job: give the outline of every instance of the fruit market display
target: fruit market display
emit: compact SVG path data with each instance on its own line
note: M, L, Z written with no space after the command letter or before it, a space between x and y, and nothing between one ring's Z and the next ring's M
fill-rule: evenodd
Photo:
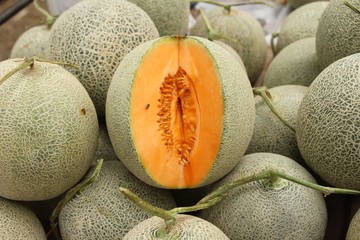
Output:
M29 5L40 14L45 23L29 27L14 41L5 58L0 60L0 239L30 239L67 240L161 239L202 240L214 239L360 240L360 171L360 60L359 35L360 3L354 0L306 1L264 0L260 2L229 0L83 0L69 7L58 16L50 16L46 2L35 1ZM259 6L288 9L287 16L275 32L265 32L266 21L244 6ZM2 24L19 24L20 15ZM0 46L7 39L0 27ZM199 3L210 8L197 8Z

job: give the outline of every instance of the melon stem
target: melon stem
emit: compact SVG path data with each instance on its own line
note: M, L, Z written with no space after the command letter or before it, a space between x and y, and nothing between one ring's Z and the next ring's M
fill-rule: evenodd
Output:
M58 218L60 213L67 203L77 195L87 188L91 186L96 180L99 175L100 174L103 163L103 159L99 159L96 166L94 171L90 177L85 179L66 192L65 196L64 197L57 205L53 211L50 217L50 223L51 231L53 232L56 239L61 240L60 234L58 228L57 229L58 223Z
M208 208L216 204L228 195L229 191L236 187L255 181L260 181L268 187L276 191L284 188L288 186L287 180L313 189L319 191L324 194L325 197L331 194L341 194L360 195L360 191L348 189L336 188L323 186L289 175L282 171L269 168L247 177L242 178L228 183L219 187L203 198L194 205L193 206L179 207L167 210L154 206L139 197L128 189L120 187L120 191L124 196L146 212L164 219L165 223L165 229L169 229L176 224L176 214L192 212ZM266 182L271 183L269 186ZM280 184L272 184L276 182Z
M242 45L240 46L245 47L241 42L237 40L222 34L217 33L213 28L203 9L201 8L200 7L200 12L201 16L203 19L208 31L208 38L210 41L223 39L234 43L237 44Z
M74 68L79 69L79 67L75 65L67 63L56 61L52 61L44 59L33 57L29 58L24 58L22 62L17 66L11 70L2 77L0 79L0 85L12 76L18 72L29 67L32 69L34 68L35 62L35 61L39 62L43 62L55 64L59 65L68 66Z
M260 1L252 1L252 0L240 2L238 3L228 4L224 4L219 2L208 0L195 0L191 2L205 3L217 6L222 7L227 11L230 12L231 7L234 6L238 6L256 4L262 4L266 5L270 7L274 7L274 4L270 1L266 0Z
M347 0L344 0L344 4L350 8L357 13L360 14L360 9L356 7Z
M44 15L46 18L46 24L49 29L51 28L54 23L56 19L56 17L51 15L51 14L39 5L38 0L34 0L33 2L35 7L37 11Z
M271 95L267 87L263 86L261 87L257 87L253 88L253 93L262 97L270 109L284 125L288 127L291 131L295 132L295 128L290 125L279 113L275 108L271 101Z
M271 35L271 47L274 57L277 53L275 43L275 39L278 38L279 34L278 32L273 32Z

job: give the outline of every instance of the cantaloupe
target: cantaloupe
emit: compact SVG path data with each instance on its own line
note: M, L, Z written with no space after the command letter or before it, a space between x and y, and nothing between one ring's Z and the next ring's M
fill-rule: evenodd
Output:
M236 165L248 146L252 133L254 122L254 105L252 91L248 77L234 57L224 49L215 43L203 38L193 37L173 37L169 36L156 39L140 45L132 51L123 59L115 73L110 85L106 105L106 120L110 139L116 153L125 166L139 178L150 185L167 188L187 188L204 186L219 179L229 172Z
M105 124L99 124L99 135L97 148L96 153L94 160L94 164L95 163L100 159L102 159L105 161L114 160L118 160L118 159L111 143L110 140L107 129Z
M95 108L88 94L77 78L59 65L35 61L32 66L17 72L0 84L0 130L1 134L0 147L0 196L15 200L43 200L53 198L65 192L82 178L92 163L96 150L98 135L98 123ZM0 79L22 63L24 59L11 59L0 62Z
M311 37L315 37L319 23L320 18L323 13L325 9L330 3L327 1L321 1L317 2L312 2L300 7L289 14L285 19L281 26L275 50L277 54L279 52L288 45L298 40L305 38ZM301 2L307 2L302 0L301 0Z
M187 33L189 20L190 10L190 2L187 0L131 0L127 0L137 5L145 11L150 17L153 21L159 32L159 36L174 35L184 35Z
M287 126L274 114L261 96L255 96L255 106L256 112L254 132L248 148L246 152L247 154L259 152L267 152L276 153L290 158L301 164L305 165L297 145L295 132L293 131ZM308 87L297 85L284 85L268 89L268 95L273 106L281 117L290 124L290 126L295 127L297 114L301 102L304 96L307 91Z
M348 228L346 235L346 240L359 240L360 238L360 210L358 210L351 220L351 221Z
M159 36L158 32L153 22L148 15L139 7L134 4L127 1L111 0L87 0L78 3L61 14L53 26L49 38L49 58L52 59L74 64L79 66L80 70L68 69L77 76L88 92L94 103L99 116L104 116L106 96L107 92L112 76L123 57L132 49L139 44L148 40L153 39Z
M221 201L207 209L201 210L199 217L209 221L219 228L232 240L245 239L324 239L327 221L327 212L324 198L319 191L282 179L267 180L261 180L252 182L242 185L230 190L227 196ZM315 180L307 170L297 163L289 158L281 155L269 153L252 153L254 154L245 155L235 169L222 179L213 185L211 189L215 189L226 184L252 175L268 169L281 171L291 176L315 183Z
M13 239L20 240L28 240L32 239L41 240L46 240L47 238L45 232L41 223L34 213L30 210L19 203L0 197L0 239L5 240L9 240Z
M143 221L137 225L132 229L124 236L123 240L129 240L162 239L172 239L193 240L197 239L216 240L230 240L219 228L209 222L195 216L183 214L178 214L176 217L176 225L171 228L167 233L164 227L164 220L160 218L155 216Z
M264 76L263 84L269 88L284 85L298 85L309 86L321 71L321 69L318 63L316 51L316 41L315 37L311 37L298 40L292 43L287 46L280 52L274 57L267 69Z
M360 180L359 176L360 166L360 134L360 74L359 70L360 66L360 54L354 54L336 61L321 72L309 87L308 91L305 95L299 109L296 127L296 137L300 151L305 161L313 171L329 184L339 187L360 190Z
M267 46L265 40L265 35L263 29L258 21L251 15L244 11L238 9L232 8L228 11L223 8L219 7L210 10L206 12L206 16L215 32L223 36L217 39L224 42L235 49L242 59L246 68L249 79L253 84L258 78L264 69L267 53ZM208 29L202 17L200 17L190 32L189 34L206 38L210 37Z
M359 27L360 23L359 12L355 11L345 4L343 0L332 0L329 5L321 16L316 34L316 48L320 65L323 69L335 61L347 56L360 52L360 34ZM360 1L349 0L348 2L357 9L360 9Z
M133 175L123 166L120 161L104 161L100 174L92 185L84 190L72 199L62 210L59 216L59 224L61 235L63 240L67 240L71 239L78 240L98 239L107 240L121 239L127 232L139 223L144 220L152 216L141 209L124 197L119 190L119 187L124 187L130 189L138 194L143 199L156 206L166 209L171 209L175 207L175 203L169 191L148 186ZM93 171L90 171L87 176L91 175Z
M36 26L29 29L22 34L20 36L15 43L10 53L10 58L16 58L31 57L35 56L37 57L46 59L48 54L48 38L50 33L50 29L45 25L39 25L41 26Z

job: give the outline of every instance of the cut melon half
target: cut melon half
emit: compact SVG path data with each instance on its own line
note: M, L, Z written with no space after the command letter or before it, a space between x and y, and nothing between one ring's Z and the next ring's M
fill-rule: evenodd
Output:
M169 188L186 188L198 186L210 177L212 182L222 177L234 167L246 149L248 142L246 134L251 136L252 130L253 100L250 85L246 74L237 61L225 50L208 40L192 37L163 37L140 46L123 60L114 76L108 94L106 115L109 134L116 153L121 161L136 175L149 184ZM230 122L230 117L234 112L236 116L244 115L246 131L243 124ZM232 141L238 138L230 139L230 135L243 135L245 146L237 146ZM244 112L240 113L243 109L242 104L249 104ZM231 121L242 121L234 117ZM130 153L129 148L134 150L135 154ZM227 155L232 157L223 159ZM223 160L221 164L215 163ZM129 138L123 137L128 134Z

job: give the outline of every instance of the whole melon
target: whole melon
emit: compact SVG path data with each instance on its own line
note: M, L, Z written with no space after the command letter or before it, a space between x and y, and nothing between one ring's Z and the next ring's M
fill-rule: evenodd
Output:
M248 77L234 57L222 47L206 39L192 36L184 37L169 36L159 38L140 45L132 51L123 59L115 73L110 85L106 105L106 119L110 140L118 157L131 172L139 178L150 185L171 189L197 187L204 186L219 179L229 172L238 162L240 158L245 152L251 138L254 124L254 106L252 90Z
M283 85L298 85L309 86L321 71L321 69L318 63L316 51L316 41L315 37L311 37L298 40L285 47L281 52L276 55L270 63L266 71L264 76L263 85L264 85L270 88Z
M81 70L69 69L72 73L74 73L87 90L94 103L99 116L104 116L106 96L111 79L119 63L128 52L140 43L159 37L158 32L153 22L150 18L141 8L130 2L121 0L88 0L79 2L60 15L51 29L49 40L49 58L55 60L66 62L79 66Z
M325 1L323 0L288 0L288 3L291 8L295 9L300 7L304 5L311 4L309 3L320 1Z
M324 12L320 19L317 32L316 33L316 49L320 65L323 69L335 61L352 54L360 52L360 33L359 28L360 22L359 13L347 6L345 4L343 0L332 0ZM348 2L358 9L360 8L360 1L350 0Z
M20 240L27 240L31 239L42 240L46 240L47 238L45 232L41 223L34 213L30 210L19 203L0 197L0 239L7 240L15 239Z
M336 61L321 72L309 87L308 91L305 95L299 109L296 127L296 137L301 154L306 162L312 170L328 183L337 187L360 190L360 181L359 177L360 165L360 127L360 73L358 70L360 67L360 54L354 54Z
M237 187L229 191L224 199L208 209L202 210L198 216L212 223L219 228L232 240L245 239L324 239L327 222L327 211L325 202L321 192L309 188L286 180L278 180L274 184L269 181L255 181ZM307 170L297 163L289 158L281 155L270 153L252 153L254 154L245 155L235 169L222 179L213 185L211 189L215 189L219 187L242 178L248 177L267 169L271 169L281 171L291 176L315 183L315 180ZM276 187L276 183L279 183L280 187Z
M10 58L18 58L31 57L35 56L41 58L46 59L48 54L48 40L50 32L50 28L46 25L40 25L31 28L26 31L19 36L14 45L12 49L11 48Z
M255 96L255 107L256 113L254 130L251 141L247 149L246 154L261 152L269 152L278 154L289 157L302 165L305 165L297 145L295 132L294 132L282 122L279 119L272 111L261 96ZM304 96L307 91L308 87L297 85L284 85L268 89L268 95L273 106L280 115L285 120L293 127L295 127L297 114L301 102Z
M359 235L360 229L360 210L358 210L351 220L348 228L346 236L346 240L360 240L360 233Z
M0 130L1 134L0 147L0 196L15 200L44 200L53 198L65 192L80 180L90 167L96 151L98 132L98 123L95 108L88 94L76 77L59 65L35 61L33 66L19 71L0 84ZM11 59L0 62L0 78L17 67L24 60L20 59Z
M209 222L195 216L191 215L181 214L176 215L176 225L170 228L166 233L164 220L160 218L155 216L143 221L137 225L132 229L124 236L123 240L141 240L164 239L170 239L193 240L199 239L214 240L230 240L219 228Z
M59 215L59 224L61 235L63 240L67 240L71 239L78 240L98 239L107 240L121 239L127 232L140 222L152 216L147 213L125 198L124 198L118 187L125 187L136 193L143 199L156 206L166 209L171 209L175 207L175 203L169 191L148 186L133 175L122 165L120 161L104 161L100 174L92 185L84 190L68 202ZM86 175L91 177L92 170Z
M291 12L285 19L281 26L275 50L277 54L284 48L288 45L296 41L304 38L315 37L319 23L320 18L323 13L325 9L330 3L327 1L314 1L316 2L309 3ZM301 2L307 2L305 1L301 0Z
M137 5L145 11L150 17L153 21L159 32L159 36L176 35L184 35L187 33L189 21L190 9L190 2L187 0L131 0L127 0Z
M224 42L233 48L239 54L245 65L249 79L253 84L258 78L264 69L267 53L267 48L264 31L259 22L251 15L244 11L232 7L229 12L220 7L209 10L205 13L212 27L216 33L226 37L220 37L216 39ZM190 35L201 36L199 37L209 38L209 32L205 23L201 16L190 31Z

